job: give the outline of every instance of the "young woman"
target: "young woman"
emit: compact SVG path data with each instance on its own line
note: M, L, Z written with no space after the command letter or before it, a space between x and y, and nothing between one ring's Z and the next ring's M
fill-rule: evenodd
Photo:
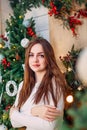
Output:
M23 82L20 83L16 100L13 106L10 111L10 119L13 127L18 128L25 126L26 128L26 130L55 130L56 128L59 130L60 130L63 118L64 102L65 85L65 81L63 76L56 62L53 49L50 43L46 40L42 38L36 38L36 39L30 42L25 54L25 65L24 78Z

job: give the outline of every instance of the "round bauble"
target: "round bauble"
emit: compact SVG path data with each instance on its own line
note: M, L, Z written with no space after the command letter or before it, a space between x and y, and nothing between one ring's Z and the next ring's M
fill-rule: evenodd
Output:
M21 46L25 48L27 48L29 44L29 39L25 38L21 40Z
M76 67L76 71L79 79L80 79L84 86L87 86L87 48L84 48L80 53L78 59L77 60Z
M31 26L30 20L24 20L23 23L23 25L27 28Z
M0 130L7 130L7 127L3 124L0 125Z

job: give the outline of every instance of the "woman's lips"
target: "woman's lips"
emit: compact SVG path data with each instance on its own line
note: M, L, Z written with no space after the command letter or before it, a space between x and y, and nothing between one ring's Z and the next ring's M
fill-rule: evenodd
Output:
M41 65L37 64L35 64L31 66L35 67L39 67Z

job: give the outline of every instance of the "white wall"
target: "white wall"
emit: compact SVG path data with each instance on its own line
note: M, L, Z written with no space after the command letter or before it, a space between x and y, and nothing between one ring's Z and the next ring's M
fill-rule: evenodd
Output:
M49 41L50 37L49 39L49 24L48 13L48 9L42 6L39 8L32 8L32 11L27 11L26 16L25 14L25 19L27 19L33 17L35 21L35 26L37 34L45 38Z

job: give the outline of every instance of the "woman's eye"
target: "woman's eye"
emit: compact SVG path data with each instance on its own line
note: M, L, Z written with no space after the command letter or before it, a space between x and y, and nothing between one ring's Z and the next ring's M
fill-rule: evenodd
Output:
M44 58L44 55L38 55L43 58Z
M33 54L29 54L29 57L33 57L34 55Z

